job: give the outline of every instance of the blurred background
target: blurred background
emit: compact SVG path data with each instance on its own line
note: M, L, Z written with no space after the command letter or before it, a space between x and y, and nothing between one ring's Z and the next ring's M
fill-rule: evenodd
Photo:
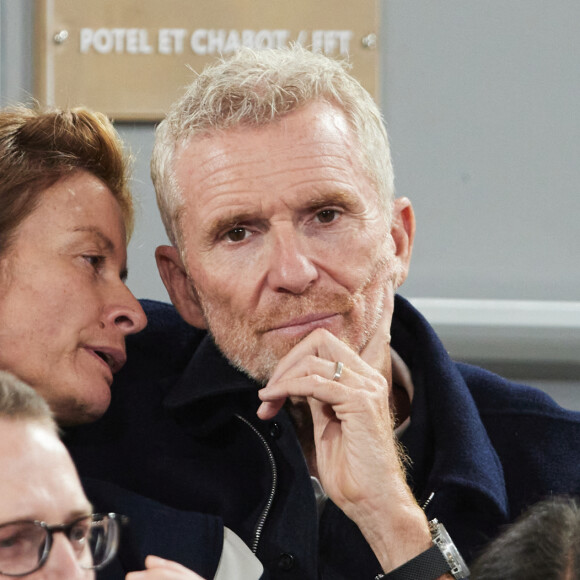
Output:
M410 277L399 292L416 304L437 329L452 357L476 363L515 379L542 387L566 407L580 409L580 236L577 224L580 214L580 3L576 0L437 0L379 0L376 26L377 96L386 120L392 148L398 194L408 196L414 204L418 228ZM135 156L133 188L138 204L137 228L129 249L129 286L138 297L169 300L156 271L153 253L156 246L168 242L157 212L148 166L153 142L154 121L120 121L115 124ZM51 8L51 0L0 0L0 106L35 97L35 58L39 12Z

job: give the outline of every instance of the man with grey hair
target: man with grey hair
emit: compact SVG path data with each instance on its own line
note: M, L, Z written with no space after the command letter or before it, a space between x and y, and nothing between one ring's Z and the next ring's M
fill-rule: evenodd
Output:
M107 465L107 478L173 506L218 515L248 543L272 578L412 578L467 577L468 569L453 541L467 558L528 502L551 491L580 492L580 470L569 465L574 437L580 434L580 416L562 409L536 391L509 383L480 369L453 363L425 320L395 292L407 277L416 227L410 200L395 198L388 140L380 114L370 95L335 60L297 48L258 52L246 50L201 72L158 128L151 169L160 209L172 245L157 248L158 269L184 325L166 305L145 301L149 328L129 343L129 363L117 380L110 411L101 423L77 433L70 443L81 471L89 474Z

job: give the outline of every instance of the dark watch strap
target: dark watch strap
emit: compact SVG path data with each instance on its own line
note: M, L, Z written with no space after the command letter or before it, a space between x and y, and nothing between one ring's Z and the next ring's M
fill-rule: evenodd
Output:
M388 573L376 575L376 580L434 580L449 572L451 569L441 550L435 545L404 564Z

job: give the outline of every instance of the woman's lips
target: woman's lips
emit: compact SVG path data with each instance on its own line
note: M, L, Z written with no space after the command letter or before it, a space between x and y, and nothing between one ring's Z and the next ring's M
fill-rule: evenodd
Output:
M99 361L104 368L108 369L112 381L112 375L122 368L126 361L126 356L124 350L112 347L92 346L88 345L84 347L87 352L92 355L93 358Z

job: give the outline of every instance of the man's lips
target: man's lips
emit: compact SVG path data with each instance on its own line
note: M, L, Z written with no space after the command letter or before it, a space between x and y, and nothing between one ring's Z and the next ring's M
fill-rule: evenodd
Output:
M333 311L332 313L321 313L311 314L288 320L270 327L266 332L274 332L284 334L293 335L307 333L317 328L322 327L327 328L332 326L341 315Z
M126 361L126 355L124 349L114 347L85 345L84 347L87 351L107 364L113 374L119 371L124 365Z

